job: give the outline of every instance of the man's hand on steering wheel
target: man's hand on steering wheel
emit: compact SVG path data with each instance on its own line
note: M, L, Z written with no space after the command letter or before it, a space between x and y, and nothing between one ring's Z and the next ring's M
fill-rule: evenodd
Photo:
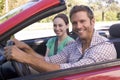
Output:
M33 51L31 47L25 43L18 40L14 38L10 40L13 41L16 46L20 49L26 52L26 53L30 53L29 54Z
M23 51L16 46L14 44L13 46L14 42L12 41L8 41L6 47L4 48L5 50L5 54L4 54L8 61L9 60L10 60L17 73L20 75L18 76L24 76L30 74L31 74L29 69L28 65L24 64L25 60L27 59L26 55L29 55ZM21 64L21 62L22 62L22 63Z

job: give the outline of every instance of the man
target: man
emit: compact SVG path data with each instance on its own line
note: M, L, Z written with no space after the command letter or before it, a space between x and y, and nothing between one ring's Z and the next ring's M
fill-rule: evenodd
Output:
M82 5L78 6L74 6L71 10L70 15L70 19L72 24L73 30L78 36L78 37L75 42L74 42L70 44L66 47L64 49L62 52L54 56L48 57L44 57L40 55L39 55L32 49L26 44L18 41L19 40L14 39L12 40L16 43L15 44L14 46L10 46L5 48L5 56L6 56L8 60L15 60L20 62L25 63L29 65L38 71L52 71L56 70L63 69L80 66L86 65L94 63L101 62L108 60L116 59L116 51L113 44L107 41L109 40L104 37L100 36L94 29L95 19L94 20L94 15L90 8L86 6ZM8 53L11 52L11 54Z

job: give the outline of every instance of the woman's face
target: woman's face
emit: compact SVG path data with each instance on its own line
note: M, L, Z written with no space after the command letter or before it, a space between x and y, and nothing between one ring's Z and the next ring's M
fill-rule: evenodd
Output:
M67 34L66 28L67 30L68 28L68 24L67 26L62 18L55 18L53 22L53 24L54 32L55 32L57 36L64 36L62 35Z

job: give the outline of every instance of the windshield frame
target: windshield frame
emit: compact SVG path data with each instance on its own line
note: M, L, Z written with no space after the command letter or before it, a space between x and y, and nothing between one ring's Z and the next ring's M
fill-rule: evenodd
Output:
M11 10L5 14L0 17L0 23L2 23L6 21L8 19L18 14L28 8L29 8L37 3L41 1L42 0L39 0L35 1L30 1L18 7Z
M0 24L0 41L1 41L6 38L14 34L22 29L35 22L49 16L64 10L66 9L66 6L64 0L53 0L55 1L51 0L41 0L43 1L39 2L35 5L30 8L27 9L23 11L17 15L16 15L13 17L9 19L5 22L2 24Z

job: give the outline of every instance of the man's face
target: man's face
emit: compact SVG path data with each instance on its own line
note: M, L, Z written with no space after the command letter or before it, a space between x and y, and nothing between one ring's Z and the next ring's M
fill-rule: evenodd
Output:
M91 37L92 33L93 33L95 20L94 19L90 20L87 14L88 13L84 11L80 11L75 13L71 16L71 20L73 31L82 39L87 39Z

